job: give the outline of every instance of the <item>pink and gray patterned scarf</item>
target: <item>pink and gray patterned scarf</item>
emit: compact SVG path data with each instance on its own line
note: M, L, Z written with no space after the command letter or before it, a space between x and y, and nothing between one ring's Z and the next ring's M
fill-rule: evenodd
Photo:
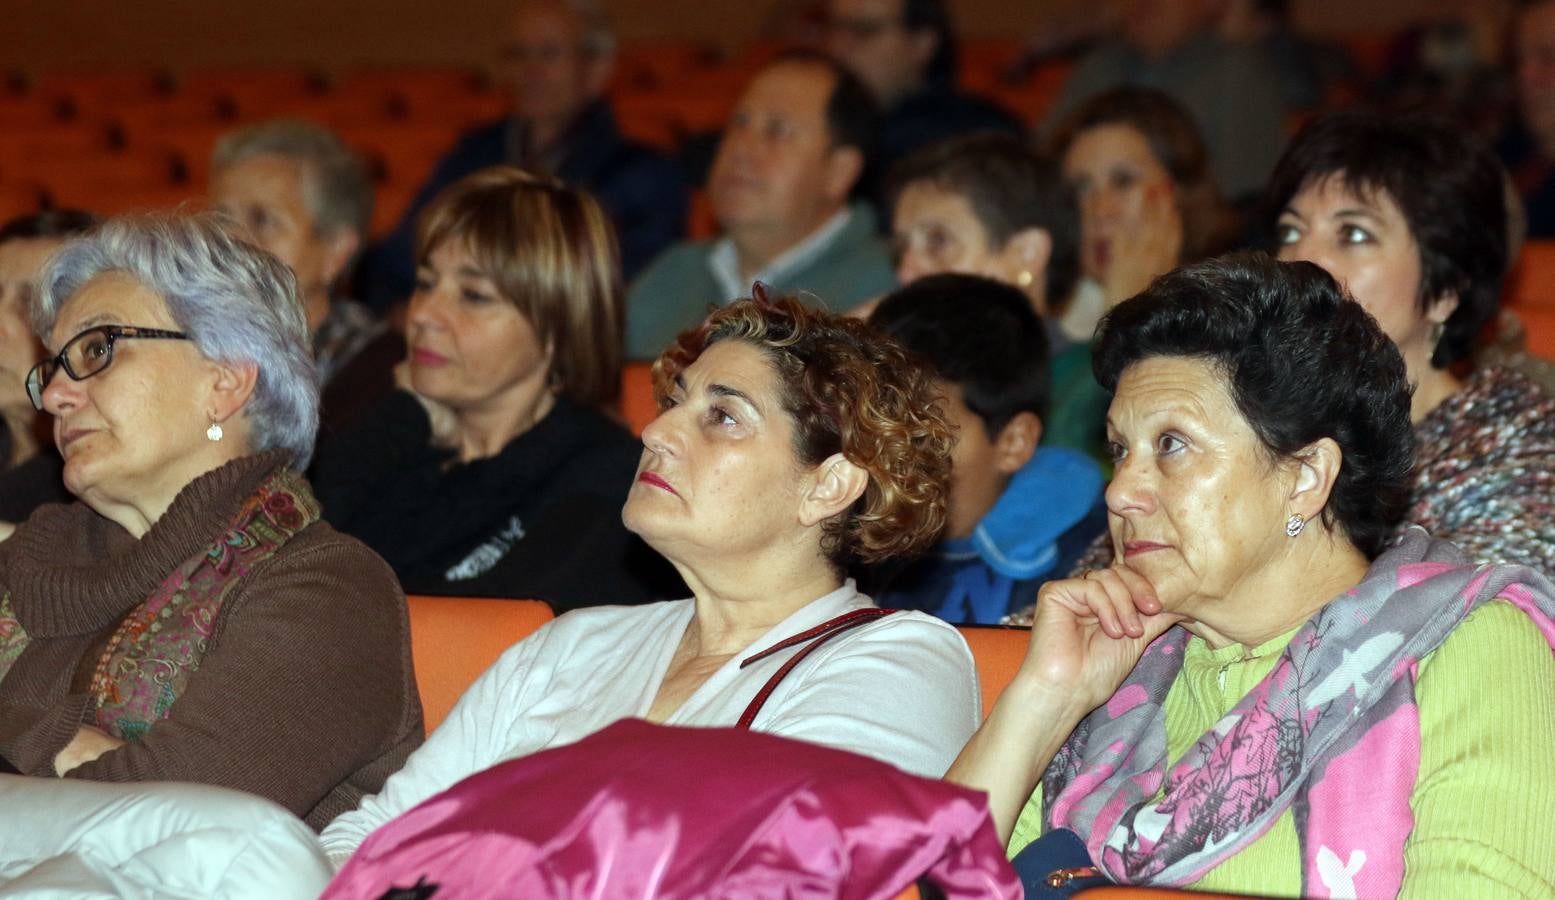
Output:
M1372 565L1358 586L1327 604L1296 633L1271 672L1167 770L1164 701L1180 670L1190 634L1176 626L1154 641L1112 699L1081 722L1054 760L1044 778L1045 825L1073 829L1085 839L1092 858L1115 882L1189 885L1262 835L1289 808L1293 808L1302 851L1304 896L1393 896L1402 886L1404 845L1414 824L1409 802L1418 770L1420 736L1414 688L1419 660L1439 647L1471 611L1494 598L1508 600L1528 615L1555 649L1555 583L1522 566L1468 566L1458 549L1415 528Z

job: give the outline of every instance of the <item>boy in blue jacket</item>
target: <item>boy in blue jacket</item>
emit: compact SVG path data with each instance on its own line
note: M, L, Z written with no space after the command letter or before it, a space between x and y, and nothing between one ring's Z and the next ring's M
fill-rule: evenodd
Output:
M978 275L943 274L924 277L884 298L869 317L872 324L893 336L934 371L942 383L947 414L958 427L946 532L939 545L923 558L880 567L865 578L880 606L916 609L962 624L996 624L1007 612L1031 604L1042 581L1064 575L1106 524L1103 476L1097 464L1085 454L1060 446L1038 446L1050 391L1049 348L1042 323L1023 293L1013 287Z

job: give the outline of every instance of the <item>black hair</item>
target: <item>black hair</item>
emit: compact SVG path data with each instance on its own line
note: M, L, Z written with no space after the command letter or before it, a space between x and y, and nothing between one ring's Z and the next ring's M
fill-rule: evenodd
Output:
M924 277L890 294L879 303L870 316L871 324L893 337L940 378L960 386L966 407L982 420L992 440L1018 412L1034 412L1040 419L1047 415L1051 382L1047 338L1041 320L1023 293L1008 284L980 276L946 273Z
M847 68L830 56L816 50L801 48L784 51L767 68L783 64L797 64L814 65L825 69L833 75L833 89L824 109L828 132L833 147L855 147L868 159L873 152L879 116L878 107L868 88Z
M1065 181L1057 163L1035 152L1014 136L1000 133L978 133L938 142L918 150L893 167L889 181L893 207L900 192L913 183L926 183L965 198L995 249L1001 248L1017 233L1028 228L1041 228L1050 238L1051 248L1046 270L1046 296L1051 304L1067 300L1079 275L1079 214L1072 189Z
M1422 314L1439 298L1454 292L1460 301L1447 321L1430 363L1442 369L1469 356L1482 329L1497 313L1502 284L1509 265L1504 170L1489 146L1459 123L1426 114L1394 116L1350 112L1319 117L1302 129L1288 146L1269 181L1265 196L1265 223L1271 230L1296 193L1332 177L1340 178L1344 187L1363 198L1380 192L1397 204L1417 245L1421 270L1419 307Z
M1122 373L1135 363L1154 357L1185 357L1203 360L1224 374L1231 397L1272 460L1287 459L1324 436L1340 447L1343 462L1323 513L1325 523L1339 525L1352 543L1371 559L1381 554L1409 506L1414 438L1410 415L1410 389L1402 356L1374 319L1321 268L1306 262L1279 263L1260 253L1238 253L1178 269L1156 279L1143 293L1117 306L1099 323L1092 366L1099 383L1114 393Z
M0 244L14 239L63 238L84 233L97 225L99 220L95 215L80 210L66 208L45 210L10 219L0 226Z

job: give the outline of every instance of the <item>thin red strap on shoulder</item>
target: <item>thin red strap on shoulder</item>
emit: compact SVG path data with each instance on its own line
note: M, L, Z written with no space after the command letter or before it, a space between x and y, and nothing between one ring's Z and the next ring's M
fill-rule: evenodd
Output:
M879 618L900 611L893 609L868 608L850 611L782 641L743 660L740 665L741 669L780 651L808 642L806 646L791 657L773 674L751 701L735 725L740 728L748 728L779 683L809 654L834 636Z

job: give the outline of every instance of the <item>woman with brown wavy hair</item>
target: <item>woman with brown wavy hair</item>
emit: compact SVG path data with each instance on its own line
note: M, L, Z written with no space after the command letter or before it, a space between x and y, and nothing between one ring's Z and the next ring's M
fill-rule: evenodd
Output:
M466 776L505 760L572 742L630 716L673 725L742 726L867 754L919 774L940 776L979 721L974 665L965 643L953 628L922 613L882 611L844 575L848 566L926 549L944 524L953 433L937 404L932 379L891 340L858 321L814 310L793 297L770 301L759 295L723 308L680 338L654 365L662 412L643 432L643 453L623 513L625 523L673 563L694 594L690 599L633 607L600 607L562 615L511 649L468 690L448 719L381 792L325 829L323 843L337 866L377 827Z

